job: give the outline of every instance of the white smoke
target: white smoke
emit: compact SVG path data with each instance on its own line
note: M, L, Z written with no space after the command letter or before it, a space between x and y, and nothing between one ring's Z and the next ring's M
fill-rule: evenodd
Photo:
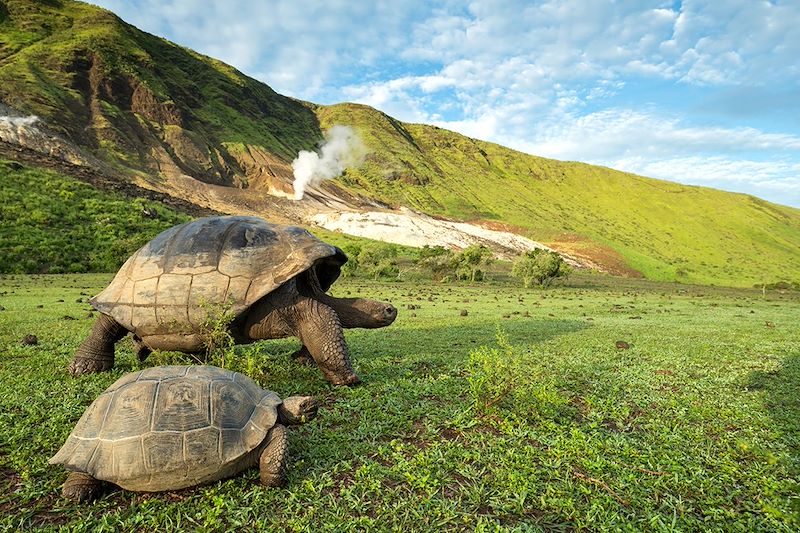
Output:
M324 134L325 139L319 148L319 152L305 151L300 151L297 157L292 163L294 178L294 199L299 201L303 198L306 188L311 185L317 185L324 180L336 178L348 167L357 167L362 163L367 151L365 146L353 129L347 126L335 125Z
M39 122L39 117L32 115L28 117L13 117L5 115L0 115L0 126L4 126L7 128L18 128L21 126L32 126L38 122Z
M6 142L14 144L25 144L31 139L38 138L41 134L39 130L34 126L40 119L35 115L27 116L0 114L0 140ZM0 113L5 110L0 106Z
M32 126L34 124L39 121L39 117L34 115L22 117L18 116L8 116L0 115L0 126L8 128L15 128Z

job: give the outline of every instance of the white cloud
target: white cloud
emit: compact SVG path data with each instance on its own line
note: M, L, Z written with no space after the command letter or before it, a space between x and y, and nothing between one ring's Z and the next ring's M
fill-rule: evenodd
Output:
M361 2L311 0L302 2L290 0L276 0L268 2L254 2L243 0L92 0L97 4L111 9L128 22L228 63L248 74L261 76L263 81L281 93L307 98L317 97L330 86L336 86L354 71L366 66L380 69L387 58L393 57L408 44L408 29L413 18L430 12L426 2L396 2L389 0Z
M666 157L677 153L690 154L761 151L790 153L800 151L800 137L794 135L769 133L747 127L731 128L686 126L677 119L652 112L638 111L627 109L610 109L585 115L557 114L551 116L545 124L535 130L534 139L523 144L529 152L560 159L606 160L627 152L649 157Z

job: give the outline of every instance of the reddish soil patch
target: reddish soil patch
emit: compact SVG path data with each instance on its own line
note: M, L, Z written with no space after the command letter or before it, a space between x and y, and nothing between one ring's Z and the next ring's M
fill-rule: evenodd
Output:
M617 252L611 248L573 234L566 234L557 240L543 243L559 252L566 254L589 266L610 274L624 277L643 278L642 274L626 265L624 258Z
M486 229L497 231L512 233L535 240L531 235L531 230L522 227L494 220L478 220L473 222L475 224Z

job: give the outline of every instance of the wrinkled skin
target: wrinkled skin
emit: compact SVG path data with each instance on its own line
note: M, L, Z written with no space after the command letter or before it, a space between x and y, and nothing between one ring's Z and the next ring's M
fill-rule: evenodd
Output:
M353 370L342 328L378 328L390 325L397 316L397 309L388 303L368 299L336 298L323 292L313 269L309 269L281 286L254 304L246 313L232 322L230 333L237 344L245 344L264 339L274 339L292 336L299 338L303 345L297 356L307 361L309 357L315 362L330 383L337 385L354 385L360 381ZM78 349L69 367L70 374L75 375L109 370L114 364L114 344L129 332L109 315L101 314L90 334ZM205 347L202 335L198 332L185 335L154 335L141 338L134 337L135 347L141 361L154 349L179 351L187 353L201 352Z

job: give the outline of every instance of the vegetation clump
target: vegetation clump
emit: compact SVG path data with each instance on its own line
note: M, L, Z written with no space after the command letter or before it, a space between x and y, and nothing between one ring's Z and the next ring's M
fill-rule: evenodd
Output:
M542 249L534 249L523 254L516 260L512 268L512 275L518 278L522 281L525 288L529 288L533 284L543 287L549 286L554 279L566 277L572 272L572 268L568 265L558 253Z
M26 167L15 162L0 160L0 273L56 273L115 272L129 255L164 229L189 220L189 216L177 212L159 203L139 198L131 199L121 195L100 191L89 185L55 172Z

